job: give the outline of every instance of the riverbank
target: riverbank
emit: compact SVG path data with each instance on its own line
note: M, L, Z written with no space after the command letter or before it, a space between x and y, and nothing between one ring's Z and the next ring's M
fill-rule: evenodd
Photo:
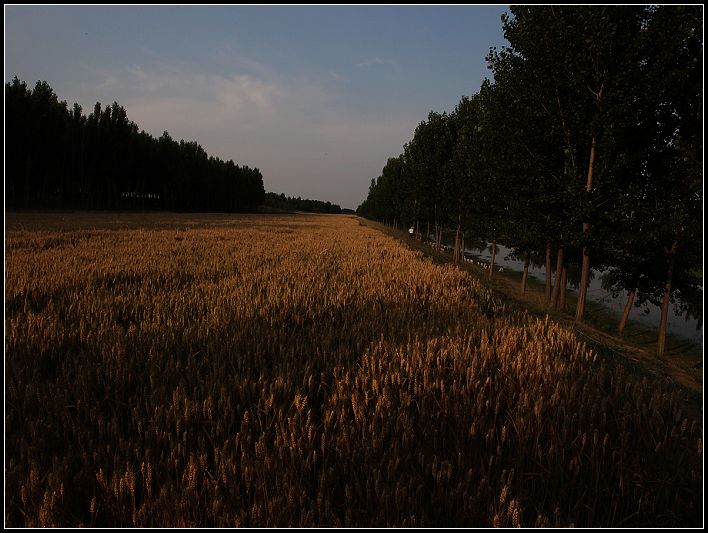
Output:
M601 309L616 318L615 324L608 324L609 331L616 327L627 302L627 292L614 296L603 287L603 280L604 272L590 269L590 280L587 292L587 300L599 304ZM698 346L702 345L703 337L702 319L686 315L686 313L676 314L676 307L672 306L668 314L667 327L667 334L673 335L678 339L686 340ZM659 329L661 308L646 301L641 307L632 307L629 318L643 327L654 336ZM520 274L523 270L523 261L513 259L509 256L511 250L502 245L497 245L495 265L506 270L515 271ZM569 264L568 277L568 293L573 293L577 299L577 288L580 273L578 268ZM528 272L528 276L534 278L545 287L545 264L535 264L531 262ZM475 260L489 263L491 254L490 247L485 249L466 250L467 256ZM650 338L649 343L654 342Z

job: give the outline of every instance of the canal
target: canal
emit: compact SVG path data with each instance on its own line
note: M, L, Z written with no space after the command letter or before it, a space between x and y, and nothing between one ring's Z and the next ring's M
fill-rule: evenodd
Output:
M687 339L699 345L703 343L703 330L702 317L697 317L678 315L672 309L669 313L667 324L667 333ZM622 293L615 299L610 292L602 288L602 272L593 269L587 295L588 300L599 303L617 313L619 318L626 304L627 292ZM647 302L639 307L633 307L628 319L658 330L660 317L660 308ZM508 258L511 250L501 245L497 245L497 253L495 259L495 267L499 267L520 272L523 272L523 262ZM491 256L491 244L484 250L465 248L465 256L488 262ZM532 263L529 267L529 275L545 283L545 265L536 265ZM570 282L567 290L574 290Z

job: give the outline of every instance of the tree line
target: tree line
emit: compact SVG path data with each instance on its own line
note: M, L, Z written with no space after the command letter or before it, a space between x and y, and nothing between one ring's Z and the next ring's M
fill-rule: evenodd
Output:
M324 201L308 199L304 199L298 196L298 198L287 196L283 193L279 194L272 192L267 192L265 196L265 206L286 211L300 211L316 213L341 214L344 210L337 204L333 204L328 201Z
M140 130L136 124L128 119L126 110L116 102L103 108L99 102L87 117L78 103L69 108L66 102L60 100L46 81L38 81L33 90L15 76L5 87L6 150L5 169L5 201L8 208L163 209L177 211L209 211L230 212L251 210L263 203L265 195L262 175L258 168L243 166L208 155L197 142L176 141L165 131L158 139Z
M361 216L413 226L440 246L443 231L455 231L454 258L460 260L465 241L491 246L493 265L497 242L505 244L525 266L520 289L524 291L529 262L540 259L546 266L546 304L550 307L563 306L569 267L580 271L575 320L583 321L586 295L592 268L604 271L603 285L615 295L626 292L629 296L617 330L622 334L631 308L649 302L661 307L658 353L664 354L667 316L672 301L678 310L701 314L702 288L702 6L516 6L501 18L504 34L510 45L499 51L492 47L486 58L492 74L472 96L463 96L452 113L431 113L417 128L401 155L389 159L357 211Z

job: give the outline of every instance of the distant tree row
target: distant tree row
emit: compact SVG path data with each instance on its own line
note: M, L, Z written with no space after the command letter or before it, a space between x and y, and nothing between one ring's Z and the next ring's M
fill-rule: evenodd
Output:
M125 208L228 212L250 210L263 203L265 194L261 171L208 155L197 142L174 141L166 131L158 140L128 119L125 109L117 103L102 108L99 102L87 117L77 103L70 110L64 100L60 102L48 82L38 81L33 90L16 77L5 88L5 165L5 198L7 207L112 209Z
M267 192L265 198L265 206L286 211L300 211L318 213L341 214L343 211L339 205L317 200L305 199L287 196L283 193L279 194L272 192Z
M361 216L433 228L438 246L443 230L455 232L455 257L459 259L464 239L492 244L492 262L497 243L504 243L525 264L522 291L530 259L546 257L546 301L549 308L563 305L569 265L580 271L576 320L582 321L591 267L605 271L604 283L615 295L626 291L629 297L618 331L622 331L633 303L651 302L662 307L658 351L663 354L670 301L699 315L702 298L702 115L702 6L515 6L501 18L509 48L491 49L486 59L493 74L472 97L463 97L452 114L431 112L398 157L389 159L380 176L372 181L367 199L357 209Z

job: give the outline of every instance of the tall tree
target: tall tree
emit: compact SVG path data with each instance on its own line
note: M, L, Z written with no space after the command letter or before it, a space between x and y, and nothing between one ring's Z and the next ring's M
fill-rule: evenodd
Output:
M70 111L65 102L60 101L47 82L39 80L32 91L16 77L5 86L6 104L6 175L6 200L9 207L73 207L98 208L157 207L186 210L250 210L264 202L265 193L260 171L209 157L197 142L174 142L166 132L159 140L139 130L136 124L129 120L125 109L116 102L104 108L97 102L89 116L83 116L81 107L76 103Z
M562 131L565 173L570 180L568 200L573 207L571 216L581 223L582 231L576 232L575 243L582 248L582 266L576 320L582 321L590 270L590 249L602 247L607 225L600 205L604 199L604 192L613 190L606 164L616 146L606 132L611 126L606 110L621 106L628 94L618 89L636 70L636 46L644 19L645 7L512 7L513 16L504 20L505 35L512 46L511 51L526 64L526 70L537 73L527 90L538 96L539 106L547 111Z

